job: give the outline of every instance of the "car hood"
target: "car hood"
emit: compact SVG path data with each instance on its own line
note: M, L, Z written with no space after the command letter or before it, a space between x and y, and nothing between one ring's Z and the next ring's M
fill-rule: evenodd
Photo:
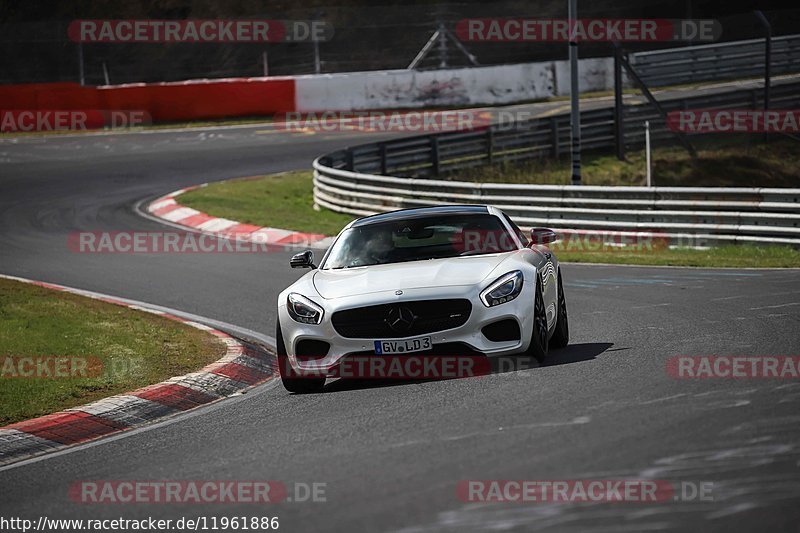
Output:
M318 293L325 299L353 296L391 290L467 285L474 285L483 281L505 260L512 254L506 253L418 261L332 270L316 270L312 280Z

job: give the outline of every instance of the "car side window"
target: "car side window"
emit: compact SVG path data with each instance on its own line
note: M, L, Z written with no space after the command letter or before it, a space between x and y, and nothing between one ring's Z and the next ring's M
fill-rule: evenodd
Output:
M529 244L529 240L524 233L511 219L507 214L503 213L503 216L513 229L519 237L519 238L522 243L526 248Z

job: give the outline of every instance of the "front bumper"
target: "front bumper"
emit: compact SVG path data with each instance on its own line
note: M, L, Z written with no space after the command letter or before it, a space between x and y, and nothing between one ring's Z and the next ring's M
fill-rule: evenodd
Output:
M406 290L399 296L391 291L327 300L318 297L312 299L324 308L325 312L321 324L315 325L298 323L289 316L284 300L278 307L278 314L287 354L292 367L299 372L306 371L333 374L333 370L343 358L351 354L374 353L374 340L404 340L400 338L359 339L341 337L331 324L331 317L336 311L373 305L399 303L416 300L464 298L472 302L472 311L466 323L457 328L426 334L430 336L434 346L446 344L461 343L473 351L490 356L508 355L525 351L530 341L533 323L535 284L526 279L520 294L516 299L494 307L488 308L480 301L478 288L471 286L442 287ZM495 342L486 338L481 331L483 327L505 319L513 319L519 324L520 340ZM303 340L315 340L331 344L326 356L310 360L303 356L299 361L296 355L297 344ZM416 354L424 355L424 351Z

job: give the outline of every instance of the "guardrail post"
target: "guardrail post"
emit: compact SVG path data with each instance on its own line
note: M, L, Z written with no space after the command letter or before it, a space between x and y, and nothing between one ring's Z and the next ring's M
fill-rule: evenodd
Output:
M439 175L440 165L439 140L437 136L430 136L431 150L431 157L432 169L433 175Z
M387 164L387 149L386 144L379 144L380 163L381 173L383 175L387 175L388 171Z
M354 154L352 149L348 148L347 150L346 148L346 162L347 170L354 172L355 170Z
M493 131L492 127L489 127L486 132L487 152L487 156L488 164L493 164L493 156L494 138Z
M560 134L558 121L556 117L551 117L550 120L551 137L552 153L553 158L558 159L560 156Z

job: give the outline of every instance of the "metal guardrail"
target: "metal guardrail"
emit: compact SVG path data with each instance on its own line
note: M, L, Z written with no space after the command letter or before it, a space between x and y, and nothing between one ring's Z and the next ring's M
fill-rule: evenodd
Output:
M646 84L651 87L659 87L689 83L764 76L765 39L754 39L726 43L702 45L647 52L632 53L629 57L632 65ZM773 75L800 72L800 34L772 38L771 65Z
M569 149L569 116L565 114L519 123L511 130L494 126L484 130L446 133L367 144L337 151L320 157L314 163L314 199L317 204L335 211L357 215L365 215L402 208L453 203L486 203L498 206L524 227L543 226L601 234L611 231L651 232L668 237L673 244L699 246L747 242L766 242L800 246L800 189L732 188L700 188L560 186L464 182L432 179L436 175L468 167L566 153ZM760 89L748 89L670 100L660 102L668 110L691 108L760 108L762 104ZM583 148L611 148L614 144L614 109L583 111L581 119ZM624 121L637 127L626 127L625 142L629 145L641 145L643 140L642 122L650 119L654 138L671 136L658 112L645 104L626 107ZM772 99L774 108L790 108L800 106L800 82L775 84Z
M569 113L518 122L512 126L497 125L484 129L435 134L361 145L329 153L319 159L327 167L365 173L411 177L435 176L469 167L565 154L570 151ZM681 97L659 102L666 111L705 108L761 108L763 104L762 88L753 88L689 97ZM626 147L641 147L644 143L644 121L651 121L651 139L666 139L674 137L657 110L646 104L625 106L623 114ZM605 108L581 112L581 142L584 150L613 148L615 141L614 108ZM777 109L795 108L800 105L800 81L773 85L771 107Z
M608 187L494 184L377 176L327 168L315 160L314 199L319 205L340 212L361 216L403 208L466 203L492 204L502 209L522 227L543 226L606 237L613 242L620 233L648 234L668 238L671 244L697 247L750 242L800 246L800 189L732 188Z

